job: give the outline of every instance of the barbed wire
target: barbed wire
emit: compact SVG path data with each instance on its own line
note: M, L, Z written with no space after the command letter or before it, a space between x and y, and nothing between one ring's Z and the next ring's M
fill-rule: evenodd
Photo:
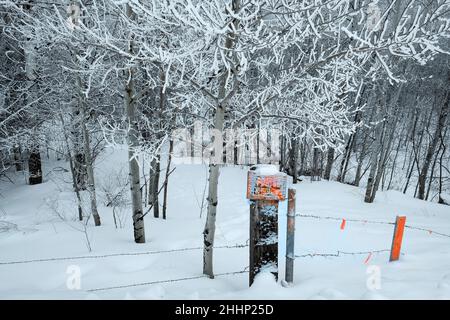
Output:
M372 220L362 219L350 219L337 217L327 216L323 216L300 214L298 214L294 215L298 217L307 218L329 220L341 221L344 220L348 222L357 222L366 224L376 224L391 225L395 225L395 223L393 222L376 221Z
M188 248L183 248L168 250L148 251L144 252L126 253L119 253L100 255L79 256L65 257L46 258L17 261L0 262L0 266L3 265L7 265L22 264L40 262L61 261L70 260L93 259L124 256L133 256L148 255L169 253L176 252L191 251L204 249L204 247L190 247ZM226 245L213 247L213 249L227 249L244 248L250 246L247 242L246 244Z
M309 258L320 257L341 257L341 255L367 255L383 253L392 251L389 249L382 249L382 250L362 251L355 252L351 252L341 251L339 250L335 253L313 253L309 254L295 255L295 258L304 258L311 257Z
M431 234L435 234L441 236L450 238L450 235L448 234L441 233L436 231L424 228L418 227L407 225L405 225L405 228L416 230L423 231L427 232Z
M341 221L345 220L347 222L356 222L366 224L374 224L391 225L395 225L395 222L377 221L373 220L361 219L350 219L339 217L326 216L322 216L306 214L300 214L298 213L294 216L298 217L325 220L330 220ZM450 238L450 234L447 234L435 231L430 229L419 227L408 225L406 223L405 228L422 231L441 236L445 237Z
M197 276L187 277L175 279L159 280L147 282L138 283L125 285L115 286L100 288L88 289L87 292L94 292L110 290L116 289L120 289L134 287L151 285L155 284L168 283L184 281L199 279L205 278L209 278L209 276L207 275L201 275ZM235 275L239 274L248 273L248 268L247 266L244 270L238 271L230 272L215 274L214 277L219 277L229 275Z

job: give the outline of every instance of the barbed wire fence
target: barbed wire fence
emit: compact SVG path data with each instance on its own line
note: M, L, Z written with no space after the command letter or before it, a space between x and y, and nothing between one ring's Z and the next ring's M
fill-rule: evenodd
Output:
M424 228L411 226L409 225L405 225L405 228L416 230L427 232L430 234L438 235L441 236L445 237L450 238L450 234L446 234L432 230Z
M163 254L199 250L203 250L203 247L191 247L187 248L182 248L167 250L148 251L144 252L126 253L119 253L99 255L74 256L70 257L60 257L14 261L0 262L0 266L5 265L9 265L33 263L44 262L65 261L72 260L95 259L126 256L137 256L148 255ZM209 278L209 276L203 274L197 276L177 278L173 279L159 280L123 285L89 289L85 290L87 292L94 292L111 290L150 285L167 283L171 283L192 280L205 278ZM215 246L214 249L236 249L248 247L248 239L245 244ZM215 277L221 277L231 275L236 275L250 272L246 266L243 270L215 274Z
M323 220L328 220L341 221L345 220L347 222L354 222L366 224L370 224L391 225L395 225L395 222L378 221L374 220L362 219L349 219L341 217L327 216L321 216L309 214L304 214L298 213L294 216L302 218L307 218ZM420 227L413 226L406 224L404 227L409 229L427 232L427 233L441 236L445 237L450 238L450 234L442 233L431 229Z
M72 260L93 259L107 258L111 257L128 256L134 256L149 255L170 253L187 251L202 250L205 248L203 247L190 247L186 248L182 248L167 250L147 251L143 252L127 253L117 253L101 255L71 256L73 257L59 257L36 259L24 260L18 261L14 261L0 262L0 266L3 265L8 265L21 264L41 262L62 261ZM249 246L248 242L244 244L227 245L212 247L215 249L229 249L244 248Z
M362 251L351 252L338 250L336 253L315 253L299 255L295 255L295 258L304 258L311 257L309 258L320 257L340 257L344 255L362 255L377 254L381 253L390 252L390 249L382 249L382 250Z
M375 254L390 253L392 249L380 249L382 250L359 251L351 252L339 250L334 253L316 253L296 254L293 258L313 258L317 257L328 258L333 258L351 255L351 256L360 255L368 255L364 262L367 263L371 258ZM312 214L308 214L296 213L295 215L296 217L322 220L329 220L343 222L353 222L365 224L373 224L394 226L395 222L380 221L376 220L362 219L349 219L341 217L329 216L321 216ZM405 225L405 228L421 231L436 235L445 237L450 238L450 234L441 233L427 228L413 226L409 225ZM401 255L405 255L402 252Z
M108 287L96 288L85 290L88 292L94 292L111 290L116 289L120 289L134 287L152 285L156 284L171 283L184 281L200 279L207 278L209 279L209 275L203 275L188 277L174 279L160 280L130 284L126 285L114 286ZM247 266L246 268L240 271L228 272L215 274L215 277L221 277L229 275L236 275L245 273L249 273Z
M16 261L8 261L0 262L0 266L7 265L12 265L32 263L62 261L92 259L97 259L128 256L140 256L149 255L166 254L199 250L203 250L203 246L191 247L166 250L160 250L129 253L116 253L100 255L73 256L69 257L58 257L35 259ZM390 253L391 249L380 249L382 250L358 251L354 252L339 250L334 253L323 253L319 252L300 254L295 254L294 258L314 258L318 257L327 258L337 258L347 256L368 255L365 261L366 264L374 254ZM135 287L152 285L157 284L172 283L200 279L210 277L203 274L194 276L162 280L149 281L130 284L98 288L87 289L86 292L95 292ZM317 215L296 213L295 217L323 220L331 220L338 221L355 222L364 224L395 225L395 223L391 222L362 219L350 219L332 216L321 216ZM408 225L405 225L405 228L421 231L445 237L450 238L450 235L425 228ZM231 245L216 246L214 249L236 249L249 247L249 238L246 243ZM215 274L215 277L221 277L249 273L248 266L242 270Z

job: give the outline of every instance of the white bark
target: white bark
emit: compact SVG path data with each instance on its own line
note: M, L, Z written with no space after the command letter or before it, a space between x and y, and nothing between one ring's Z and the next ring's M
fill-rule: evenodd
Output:
M84 156L87 176L87 190L89 194L91 210L91 213L94 219L95 226L100 226L101 222L97 207L97 203L96 194L94 174L92 153L90 143L90 138L89 133L86 122L87 118L86 105L82 95L82 82L80 78L81 77L77 77L77 84L79 92L79 106L81 114L80 120L81 128L83 136Z
M218 201L218 185L220 170L220 165L212 162L209 166L209 177L208 202L207 217L204 232L203 273L211 278L214 278L213 267L213 251L215 231L215 226ZM228 74L225 70L220 79L219 98L220 103L215 109L214 128L222 134L224 127L224 120L226 108L226 102L224 102L227 90L226 88L227 82ZM236 35L231 32L230 31L225 42L225 49L231 49L233 48ZM233 8L235 12L239 10L240 4L240 0L233 0ZM237 21L234 21L234 29L235 31L237 28ZM231 50L226 53L230 54Z
M130 66L126 72L127 80L125 87L125 107L127 115L128 125L127 137L129 146L128 151L130 185L132 205L132 214L134 230L134 238L136 243L145 243L145 234L142 203L142 195L140 189L140 173L138 159L136 158L135 149L139 144L138 135L138 129L136 115L136 103L135 99L136 95L135 84L135 68ZM126 8L126 14L130 19L134 19L134 14L130 6L127 3ZM129 52L133 54L134 48L134 43L133 39L129 39Z

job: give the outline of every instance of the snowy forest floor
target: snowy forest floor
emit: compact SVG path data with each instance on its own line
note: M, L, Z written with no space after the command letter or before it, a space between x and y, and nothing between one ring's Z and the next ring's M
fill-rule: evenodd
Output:
M146 244L134 244L130 209L123 211L124 228L115 229L111 208L105 206L106 201L99 187L98 194L99 212L102 219L102 227L89 226L87 232L93 251L88 251L82 226L77 220L75 197L71 189L70 174L59 169L68 167L64 161L47 161L43 163L45 175L43 185L27 186L23 174L11 174L14 184L5 181L0 183L0 219L4 226L0 231L0 299L7 299L197 299L450 299L450 238L419 230L405 229L401 261L389 263L389 252L333 257L318 256L297 258L295 262L294 286L286 288L266 275L258 277L252 287L248 289L248 272L219 276L215 279L201 278L172 282L153 282L202 276L202 249L162 253L16 263L7 263L27 260L162 251L202 246L202 233L206 216L206 208L200 218L200 203L206 180L207 170L205 165L178 165L169 181L168 220L153 218L153 213L145 217ZM396 215L406 215L408 225L450 234L450 207L417 200L396 191L379 192L374 204L363 203L364 189L333 182L311 182L307 179L297 185L297 213L357 219L394 222ZM354 252L390 249L393 225L347 222L344 230L340 229L341 221L297 217L295 250L298 255L322 253L334 254L338 251ZM245 197L247 167L226 167L221 170L216 237L216 246L246 244L249 234L249 204ZM216 274L245 271L248 264L248 247L215 249L214 265ZM99 186L110 183L112 171L127 170L125 150L103 153L96 163L96 182ZM280 279L284 279L284 251L286 203L280 205L279 222ZM379 266L381 279L379 290L372 290L367 286L369 266ZM66 285L73 265L81 271L81 290L69 290ZM126 286L127 287L96 291L90 289ZM141 286L127 286L140 283L149 283Z

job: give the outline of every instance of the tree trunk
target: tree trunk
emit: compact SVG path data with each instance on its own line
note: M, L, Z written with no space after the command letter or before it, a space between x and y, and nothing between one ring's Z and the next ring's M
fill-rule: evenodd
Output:
M160 155L158 154L156 158L152 160L151 165L150 179L149 198L148 204L153 207L153 211L154 215L155 218L159 218L159 197L158 193L159 189L160 171Z
M415 138L415 136L412 137L412 147L414 159L413 164L417 165L416 166L418 176L419 176L421 172L420 155L422 147L422 143L425 136L425 129L430 137L431 136L429 133L431 122L432 124L433 112L433 108L430 108L430 111L423 121L427 124L423 124L421 130L419 134L419 141L416 145ZM419 187L420 182L418 178L416 185L414 193L414 197L417 197L417 194ZM414 168L415 167L411 167L412 172ZM435 98L435 101L437 101L437 98Z
M169 152L168 157L167 166L165 174L164 188L163 195L163 205L162 209L163 219L167 218L166 210L167 212L167 204L168 186L169 178L171 165L173 148L173 140L169 140Z
M260 124L258 121L257 125L257 129L256 144L256 164L260 164L261 163L260 156L260 136L261 132L260 128ZM267 147L265 147L265 150L267 150ZM266 137L266 142L267 140L267 135ZM249 152L252 152L252 148L251 151ZM267 152L268 151L264 152L267 153ZM251 142L250 143L251 145Z
M209 164L209 176L208 201L208 205L207 218L203 234L204 236L203 269L203 273L207 275L211 278L214 278L213 267L213 250L215 230L215 225L218 201L218 192L219 168L219 164ZM216 110L215 123L216 129L218 125L223 125L223 115L224 111L222 106L219 106Z
M412 128L411 133L412 146L411 149L411 156L408 158L411 159L410 163L407 168L407 174L405 186L402 193L406 194L407 191L409 186L410 180L411 179L415 163L417 159L418 158L414 156L414 149L415 147L414 142L415 138L414 137L416 133L417 124L419 119L419 115L416 111L417 115L416 114L415 117ZM409 157L405 157L405 159L407 158Z
M331 172L334 161L335 153L335 149L331 147L329 147L327 155L327 162L325 171L324 175L324 179L326 180L330 180Z
M125 109L127 114L127 118L129 126L127 134L128 144L128 156L129 168L130 186L132 205L132 214L134 230L134 238L136 243L145 243L145 234L142 201L142 195L140 189L140 173L138 159L136 158L135 149L139 145L138 126L136 116L136 95L134 79L135 75L135 67L129 67L126 71L126 77L127 81L125 87ZM126 11L127 17L133 20L135 19L135 14L128 3L126 6ZM134 53L134 40L130 38L129 45L129 52Z
M384 134L382 134L382 139L385 140L386 133L388 133L387 137L387 141L382 141L380 151L380 159L374 185L371 196L371 202L373 202L377 193L381 179L385 174L387 162L390 155L391 150L398 121L399 108L398 104L398 100L400 96L401 90L401 85L397 90L395 96L391 99L389 103L393 111L391 117L388 117L388 122L386 128L386 121L384 124L385 127Z
M395 154L391 170L388 184L387 189L390 190L394 174L396 167L398 156L400 149L402 140L400 136L398 143Z
M42 183L42 177L41 158L39 148L39 146L35 146L30 152L28 163L29 171L29 184L32 185L38 184Z
M367 203L372 203L373 201L372 193L374 189L375 183L375 177L377 170L377 166L379 162L379 159L381 147L381 139L383 131L383 127L381 124L377 124L377 129L376 127L375 134L374 143L372 147L370 162L370 169L369 174L364 201ZM376 107L378 109L378 101Z
M446 152L446 145L444 141L444 136L446 135L441 135L441 145L443 150L442 151L439 162L439 193L438 203L443 204L450 204L450 203L446 203L444 199L442 198L443 182L443 159Z
M85 101L82 97L82 84L80 77L77 78L79 93L79 100L81 115L81 129L83 134L84 150L84 156L87 175L87 190L89 194L91 207L91 213L94 219L95 226L101 226L101 220L98 212L97 205L96 193L93 166L93 161L91 148L90 143L90 137L87 126L87 113Z
M339 173L337 180L340 182L344 182L345 181L346 169L347 164L351 151L350 152L351 149L354 137L354 134L351 134L346 145L345 149L341 163Z
M215 163L209 163L209 177L208 200L208 204L207 217L203 234L204 238L203 265L203 273L211 278L214 278L213 267L213 251L215 231L215 225L218 201L219 164ZM215 110L214 123L214 128L222 134L224 123L224 118L226 110L226 103L223 101L226 96L226 88L228 75L225 71L220 78L219 93L218 97L220 101ZM229 57L231 57L232 48L234 45L234 40L235 36L232 31L229 31L225 43L225 48L229 51L225 53ZM232 3L233 10L236 14L240 8L240 0L233 0ZM233 30L237 29L238 20L233 19L232 23L234 24ZM233 75L234 78L237 75Z
M298 138L293 138L291 141L290 160L290 170L292 175L293 183L293 184L297 184L298 178L298 145L299 143Z
M86 190L87 186L87 178L86 161L85 156L83 150L83 136L81 128L82 119L80 113L80 104L74 104L72 108L71 134L73 145L73 155L74 169L79 190Z
M60 118L62 125L63 133L66 146L68 155L69 155L69 163L71 172L74 191L76 195L77 199L79 221L82 221L83 219L82 205L80 191L78 184L77 177L74 164L74 161L70 147L68 136L66 131L65 128L64 120L62 114L60 114Z
M285 160L286 140L284 136L284 127L280 139L280 154L279 171L281 172L285 172Z
M299 171L300 175L304 175L305 173L306 162L307 154L307 145L306 136L303 140L303 142L299 145L300 153L300 167Z
M369 134L368 130L364 130L366 131L363 131L364 137L358 161L357 169L355 174L355 178L353 184L355 186L359 186L360 182L361 179L363 175L362 173L362 169L366 155L367 150L369 146L368 140ZM371 123L372 122L376 112L376 108L372 108L372 111L370 115L369 120L368 122Z
M371 162L369 176L366 189L365 197L364 201L368 203L372 203L372 196L371 198L373 188L374 186L374 179L376 171L376 167L378 160L378 156L379 155L374 152L372 152L371 157Z
M74 170L76 175L76 179L78 186L79 190L86 190L87 186L87 178L86 161L85 156L83 150L82 139L83 141L82 134L80 131L80 111L78 108L81 106L74 106L73 109L72 119L71 134L73 143L74 155L73 159L74 165Z
M418 185L418 198L424 200L425 196L426 180L431 162L443 128L444 128L448 114L450 106L450 93L448 92L446 100L442 106L440 111L437 125L430 144L421 170L419 174Z
M405 195L408 189L409 185L412 175L414 167L416 160L412 155L412 161L411 165L408 169L407 178L404 189L403 188L403 192Z
M36 95L36 90L32 87L35 85L37 77L36 74L36 68L37 64L36 57L36 42L32 38L28 38L24 45L25 67L25 74L27 86L28 88L26 93L25 104L32 104L35 99ZM35 141L33 141L33 145L30 149L30 153L28 162L29 176L29 184L31 185L38 184L42 183L42 172L41 163L40 148L39 144ZM26 5L25 4L24 9L28 11L31 11L33 3L30 3ZM33 131L33 136L37 135Z
M357 132L353 132L350 136L346 146L342 161L341 162L340 171L338 177L338 181L341 182L345 182L345 179L348 168L348 165L350 161L352 151L355 143L356 137ZM355 113L354 123L358 123L359 122L361 117L361 113L359 111Z
M160 171L161 154L159 151L156 158L152 160L151 164L150 181L149 204L152 206L154 215L155 218L159 218L159 193ZM161 65L161 69L159 73L160 86L159 87L159 108L156 112L156 118L160 120L164 113L165 103L166 97L164 89L166 81L164 69ZM160 121L158 121L157 126L158 131L156 135L156 141L159 143L161 135L162 126Z
M319 163L319 154L320 150L316 148L314 148L313 153L312 167L311 174L311 181L318 181L319 179L320 174Z
M14 162L16 171L21 172L19 171L23 171L23 162L22 158L21 149L19 145L18 145L13 148Z
M385 170L385 157L388 153L388 149L385 145L385 141L383 141L385 136L385 130L382 130L382 134L380 138L379 149L379 153L378 162L376 166L377 169L376 172L374 179L370 196L370 201L367 202L372 203L374 200L380 184L381 178ZM387 149L384 151L383 153L383 149ZM385 126L385 123L382 125Z
M430 173L428 181L428 185L426 193L425 200L428 201L430 192L431 189L434 176L435 169L440 152L441 152L442 147L439 143L439 147L438 150L435 154L435 158L434 158Z
M361 151L360 157L358 163L357 169L355 174L355 178L353 184L355 186L359 186L361 178L362 178L362 173L361 175L363 163L365 157L364 155L366 147L364 143L363 145L363 149Z

